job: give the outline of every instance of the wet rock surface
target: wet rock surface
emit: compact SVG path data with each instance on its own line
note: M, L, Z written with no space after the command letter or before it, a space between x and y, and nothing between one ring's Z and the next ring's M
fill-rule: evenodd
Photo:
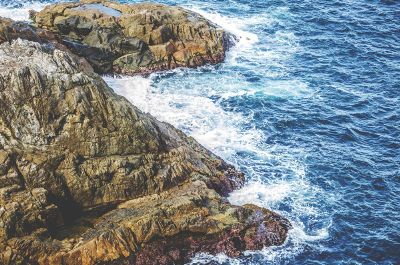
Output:
M198 14L179 7L153 3L123 4L107 1L92 1L73 3L64 3L51 5L37 13L32 13L33 22L38 28L48 30L61 36L63 42L71 51L87 59L98 73L116 73L125 74L146 73L178 67L194 67L203 65L208 63L215 64L223 61L227 49L232 41L232 36Z

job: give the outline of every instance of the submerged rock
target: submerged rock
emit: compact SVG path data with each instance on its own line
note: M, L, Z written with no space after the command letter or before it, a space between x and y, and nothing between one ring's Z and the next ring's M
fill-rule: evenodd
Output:
M224 253L230 256L238 256L244 250L283 244L290 225L286 219L268 210L251 205L241 207L230 205L223 196L241 185L244 180L243 174L169 124L158 121L148 114L144 114L122 97L116 95L97 74L68 52L55 49L51 43L43 44L19 39L10 43L6 42L0 45L0 264L182 264L197 252Z
M232 36L198 14L179 7L152 3L126 4L101 0L97 1L82 1L78 3L61 3L48 6L43 10L31 16L36 26L60 34L65 44L75 53L88 59L96 71L100 73L107 73L111 72L124 74L147 73L158 70L170 69L177 67L194 67L210 63L218 63L223 60Z

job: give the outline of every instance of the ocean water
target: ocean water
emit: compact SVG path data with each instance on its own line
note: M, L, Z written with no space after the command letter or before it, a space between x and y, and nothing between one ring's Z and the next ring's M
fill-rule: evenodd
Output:
M181 69L152 75L148 77L104 77L111 87L145 112L149 112L159 119L173 124L246 173L248 181L243 188L230 194L229 200L236 204L252 203L270 208L289 218L294 227L290 232L287 242L282 246L247 253L240 259L229 259L223 255L211 256L204 253L196 256L190 264L400 264L400 2L395 0L336 0L328 1L250 0L159 0L164 3L183 6L199 13L238 37L238 43L229 51L225 62L216 66L206 66L196 69ZM39 10L46 4L54 1L0 0L0 15L25 21L29 8Z

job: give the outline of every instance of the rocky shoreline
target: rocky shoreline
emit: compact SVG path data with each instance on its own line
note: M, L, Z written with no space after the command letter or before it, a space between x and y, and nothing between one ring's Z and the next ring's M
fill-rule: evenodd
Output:
M226 49L225 39L229 35L201 17L181 8L152 4L125 5L103 1L86 1L78 3L58 4L50 6L38 13L31 13L36 26L0 18L0 264L184 264L197 252L223 253L235 258L246 250L256 250L268 246L283 244L291 226L288 220L271 211L254 205L236 206L230 204L224 196L244 183L244 175L177 129L142 112L122 97L115 94L98 74L107 72L133 74L181 66L191 67L223 60ZM162 46L165 52L171 42L176 48L171 59L180 62L172 67L167 57L158 57L156 46ZM185 28L181 22L190 18L188 30L173 30L175 25ZM200 42L213 43L217 45L208 50L200 49ZM137 34L138 20L146 30L144 35ZM74 50L70 45L71 40L76 45L84 45L85 49ZM108 52L115 54L102 61L96 59ZM144 56L142 60L122 60L130 56ZM152 59L143 64L147 55ZM81 52L92 50L89 54Z

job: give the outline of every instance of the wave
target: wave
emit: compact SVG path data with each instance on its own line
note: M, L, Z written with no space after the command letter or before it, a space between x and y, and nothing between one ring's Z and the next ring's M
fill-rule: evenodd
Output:
M259 42L259 38L257 34L247 31L243 29L246 25L239 19L226 17L216 12L207 12L202 9L195 6L188 6L188 10L189 9L203 16L229 32L233 34L238 37L238 41L229 53L227 59L227 60L231 65L235 65L240 54L246 50L253 48L255 44ZM247 25L252 23L250 23L249 19ZM259 22L259 20L256 21Z
M29 19L29 10L33 10L38 11L42 10L48 3L38 2L23 2L19 3L13 2L13 4L7 3L4 4L0 2L0 17L5 17L10 18L17 21L28 21Z
M312 185L309 181L300 175L296 175L290 179L277 180L261 180L251 181L241 189L233 192L228 198L231 203L238 205L253 204L274 210L289 219L293 227L288 234L288 238L284 245L280 246L265 248L260 251L246 251L245 256L257 256L257 265L262 261L277 264L287 264L291 259L300 254L308 247L321 248L318 242L329 238L329 230L332 224L331 218L329 213L321 209L317 203L322 200L333 200L333 198L328 198L326 194L321 190ZM318 228L310 230L309 227L318 223Z
M200 94L206 91L183 91L178 87L163 87L162 84L159 88L152 86L153 79L140 77L125 77L119 78L105 77L106 82L113 88L115 92L125 97L140 109L151 114L160 120L170 123L192 136L208 148L212 150L219 155L224 157L231 158L233 163L238 164L234 160L234 154L239 151L253 152L257 152L258 148L254 145L262 139L262 133L255 129L245 130L240 130L244 125L246 118L238 114L227 112L222 109L219 104L208 97ZM264 156L268 156L268 153L262 152Z

